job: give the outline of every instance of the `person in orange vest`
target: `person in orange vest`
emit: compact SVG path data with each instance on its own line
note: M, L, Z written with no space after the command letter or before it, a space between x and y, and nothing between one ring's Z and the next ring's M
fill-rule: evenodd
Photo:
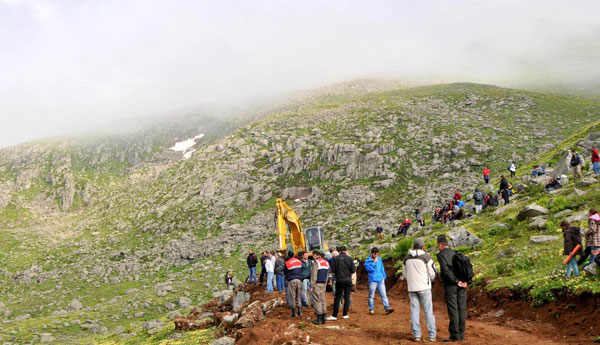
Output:
M490 169L489 171L488 167L485 167L483 171L483 177L486 184L489 184L490 176Z

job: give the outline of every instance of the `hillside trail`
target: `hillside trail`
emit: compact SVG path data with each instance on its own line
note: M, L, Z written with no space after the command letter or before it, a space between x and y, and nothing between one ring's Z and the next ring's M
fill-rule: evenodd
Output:
M390 286L387 294L391 307L395 309L394 313L386 316L379 294L375 295L375 315L370 315L367 303L368 291L366 281L359 281L356 291L352 295L352 305L349 312L350 319L341 319L341 309L337 321L327 321L325 325L314 326L309 320L314 319L313 309L305 309L302 318L291 318L289 309L285 306L279 307L269 314L268 318L247 331L236 344L331 344L357 345L378 344L418 344L414 340L410 326L410 305L405 281L386 281ZM456 343L473 345L488 344L525 344L529 345L544 344L590 344L590 338L585 329L570 329L566 324L562 327L558 324L539 320L526 316L522 318L514 318L507 315L520 315L520 306L513 306L513 310L508 310L500 314L492 308L482 308L481 304L489 304L489 301L478 301L474 292L469 298L466 340ZM438 281L434 286L433 293L437 332L437 343L449 336L448 329L449 321L446 306L443 299L443 286ZM272 299L274 293L285 300L285 295L281 292L268 293L260 292L258 299ZM327 292L327 316L331 315L333 300L332 293ZM421 310L421 331L423 339L427 337L427 330L424 316Z

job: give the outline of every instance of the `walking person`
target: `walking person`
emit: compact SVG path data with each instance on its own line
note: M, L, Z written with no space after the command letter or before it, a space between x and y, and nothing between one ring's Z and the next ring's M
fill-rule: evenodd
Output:
M570 255L577 245L582 245L581 238L581 232L580 228L571 225L570 221L564 220L559 224L562 230L564 241L563 251L563 255ZM583 255L583 251L580 246L580 248L567 263L566 266L566 277L570 278L572 270L575 277L579 277L579 271L577 265L576 255Z
M276 286L278 291L284 291L285 287L285 278L284 273L285 261L278 252L275 256L274 272L276 277Z
M499 188L499 193L503 199L505 205L509 203L510 202L509 197L509 184L505 177L502 174Z
M580 178L582 177L581 168L583 162L580 155L574 150L571 151L571 156L570 165L572 169L574 179Z
M376 228L376 231L378 240L383 240L383 229L381 225L382 224L378 224Z
M269 292L273 292L274 268L274 263L271 259L271 253L267 253L267 255L264 260L264 265L267 277L267 286L266 291Z
M256 267L258 261L257 257L253 250L249 250L249 253L247 259L247 264L249 271L248 283L253 284L257 284Z
M482 210L485 197L483 191L476 187L474 192L473 197L475 208L475 213L478 213Z
M600 215L596 209L593 208L589 210L588 229L585 233L586 246L583 254L577 262L577 266L583 264L587 258L591 255L590 259L590 263L594 262L596 255L592 254L600 249Z
M302 316L302 306L301 302L302 286L302 262L293 255L293 251L288 253L289 259L285 264L284 270L286 279L288 281L288 285L286 293L289 298L289 305L292 311L291 317Z
M514 162L511 162L508 167L508 171L509 170L511 174L511 178L515 176L516 170L516 166Z
M335 296L332 315L327 320L333 321L337 320L342 294L344 298L343 313L343 318L348 320L349 316L348 314L350 303L350 297L352 285L352 274L356 272L356 268L353 260L347 253L347 248L344 246L338 247L340 254L333 258L332 272L335 274Z
M600 175L600 155L596 147L592 145L591 152L592 150L591 161L593 168L593 170L596 176Z
M434 263L430 255L425 252L425 248L424 241L420 238L416 238L413 243L413 249L409 251L408 256L404 259L403 266L403 273L407 281L411 311L411 327L415 341L417 342L421 341L420 312L420 306L422 306L425 315L428 331L428 338L430 342L436 342L436 328L435 317L433 313L433 305L431 288L436 275Z
M440 273L442 281L444 285L444 295L450 320L449 325L449 338L443 339L443 342L451 342L464 340L465 336L466 319L467 287L468 283L458 280L453 271L453 260L456 252L449 247L448 241L446 235L438 235L437 240L439 253L437 255L438 261L440 265Z
M225 277L225 282L227 290L233 289L233 279L232 275L230 271L227 271Z
M312 297L312 301L317 319L312 321L313 324L324 324L326 321L325 317L327 312L326 307L326 288L330 267L329 262L324 259L324 254L321 250L313 250L314 261L311 269L310 282Z
M490 176L490 169L489 171L488 167L485 167L483 171L483 177L486 184L489 184Z
M299 252L299 257L302 263L302 277L303 275L302 284L302 308L309 308L312 304L313 300L310 287L310 274L313 264L313 260L309 258L308 252L301 252L301 256Z
M374 306L375 291L378 291L385 309L385 315L391 314L395 310L390 307L386 292L385 280L387 277L384 267L383 262L379 257L379 251L377 247L373 247L371 250L371 255L365 260L365 269L368 274L369 293L368 297L369 315L375 315Z
M260 275L259 280L261 286L263 285L264 279L267 275L265 268L266 259L268 258L267 251L263 251L260 258L261 266L261 271Z

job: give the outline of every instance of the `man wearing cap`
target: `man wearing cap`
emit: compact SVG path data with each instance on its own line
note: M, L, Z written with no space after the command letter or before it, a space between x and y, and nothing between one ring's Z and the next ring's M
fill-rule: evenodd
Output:
M379 251L377 247L373 247L371 250L371 255L365 260L365 269L368 273L369 294L368 297L369 315L375 315L374 306L375 291L378 291L385 309L385 313L386 315L395 311L390 308L386 292L385 280L387 277L382 260L378 258Z
M445 342L451 342L464 340L465 336L466 319L467 283L458 280L453 272L453 259L456 254L455 251L449 248L448 240L445 235L439 235L437 238L439 252L437 256L440 267L441 278L444 284L445 297L449 318L449 329L450 337L442 340Z
M343 294L344 298L343 316L344 320L349 318L348 314L350 302L350 297L352 285L352 274L356 272L356 268L353 259L347 255L347 250L345 246L338 247L340 254L333 259L332 271L335 275L336 290L332 316L326 319L332 321L337 320L337 314L338 316L340 302Z
M436 330L435 317L433 313L432 293L431 290L436 274L434 263L429 254L424 251L425 247L424 242L421 238L414 239L413 250L410 250L403 263L403 273L407 281L411 311L411 328L416 342L421 341L420 314L420 306L422 306L425 315L428 331L428 337L430 342L435 342L436 336Z
M326 307L326 288L330 266L328 261L323 258L324 254L320 249L315 249L313 252L314 261L311 269L310 278L310 286L313 306L318 320L314 320L311 322L318 325L325 323Z
M288 254L290 258L285 264L284 269L285 276L288 282L287 290L286 290L289 301L289 305L292 311L291 317L302 316L301 294L302 292L302 262L292 254L294 253L290 251Z

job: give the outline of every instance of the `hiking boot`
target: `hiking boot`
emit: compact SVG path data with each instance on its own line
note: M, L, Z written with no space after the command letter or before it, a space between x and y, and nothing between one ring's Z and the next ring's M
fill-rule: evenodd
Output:
M390 308L386 310L385 313L387 315L388 315L394 312L395 310L392 308Z
M455 342L459 340L457 338L449 337L451 338L446 338L442 339L442 342Z
M300 307L298 308L297 309L297 315L301 317L302 315L302 308Z
M291 317L293 317L291 318L296 317L296 310L295 308L291 308L292 312Z
M374 310L370 310L369 313L369 315L375 315L375 314Z
M337 319L337 317L336 317L332 315L332 316L329 317L324 320L331 321L336 321Z
M320 314L321 320L323 325L324 324L326 323L326 320L325 315L327 314L322 313L324 314Z
M317 318L316 320L312 320L311 322L316 325L320 325L324 323L322 319L324 319L321 317L325 315L323 314L317 314Z

